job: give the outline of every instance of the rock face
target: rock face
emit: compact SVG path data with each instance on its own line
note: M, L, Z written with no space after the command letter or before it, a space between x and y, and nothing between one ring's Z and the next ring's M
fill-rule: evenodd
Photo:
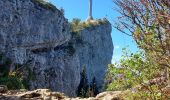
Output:
M0 39L1 39L0 46L0 51L6 54L6 56L10 58L14 63L21 64L28 64L33 73L35 78L34 80L30 80L29 85L30 89L41 88L49 88L53 90L63 92L71 96L75 96L75 92L80 80L80 74L79 76L80 71L78 55L74 54L70 54L70 46L65 46L61 48L58 46L65 44L69 41L71 36L70 32L70 26L67 20L59 10L55 8L44 8L49 5L42 4L36 0L0 0Z
M87 76L89 83L91 83L94 77L96 79L97 85L99 89L101 89L104 81L105 74L107 69L107 65L111 63L112 56L113 50L113 46L111 36L111 29L112 31L111 24L107 21L103 24L99 25L85 29L79 32L79 36L75 38L76 42L75 43L76 53L78 53L80 61L81 70L85 67L87 72Z
M67 20L64 16L62 12L51 5L40 0L0 0L0 41L0 52L4 53L6 57L10 58L13 62L11 66L10 70L14 70L14 65L17 64L23 65L27 65L31 71L31 75L25 71L25 77L28 78L27 82L30 89L44 88L48 88L53 91L57 91L62 92L70 96L76 96L76 91L80 81L80 73L82 69L82 66L86 66L88 77L89 83L94 76L97 81L99 87L101 87L103 82L103 78L106 70L107 64L109 64L111 60L113 48L110 34L111 32L111 26L109 22L105 23L107 24L100 25L80 31L81 35L78 41L70 32L70 25ZM30 76L34 78L29 79Z

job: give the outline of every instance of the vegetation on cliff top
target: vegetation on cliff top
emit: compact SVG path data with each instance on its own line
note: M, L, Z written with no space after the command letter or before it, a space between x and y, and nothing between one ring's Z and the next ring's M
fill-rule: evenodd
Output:
M108 23L108 20L106 18L94 20L84 21L79 20L81 19L75 18L71 21L73 22L70 22L71 26L71 32L76 33L77 33L82 30L88 28L92 28L96 26L101 25Z

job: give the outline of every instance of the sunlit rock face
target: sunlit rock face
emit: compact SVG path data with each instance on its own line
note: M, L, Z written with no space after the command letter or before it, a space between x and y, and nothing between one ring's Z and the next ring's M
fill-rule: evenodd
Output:
M85 65L88 79L89 84L95 76L99 88L101 88L104 80L104 76L106 72L107 64L111 63L111 61L113 50L113 46L111 38L111 26L109 22L84 29L80 31L81 36L77 37L73 36L70 30L70 25L67 20L64 16L63 13L52 5L40 2L42 0L0 0L0 52L5 54L6 57L10 58L13 62L10 69L13 70L15 64L27 66L29 70L24 70L24 76L30 90L41 88L47 88L56 91L62 92L69 96L76 96L76 91L78 86L80 82L80 73Z
M75 42L74 44L76 49L76 53L78 53L80 61L80 66L82 71L85 66L87 72L87 76L89 83L91 83L94 77L96 79L98 88L101 89L103 85L104 79L108 64L112 63L111 62L113 51L113 45L111 35L111 29L112 31L111 25L107 20L105 23L91 27L85 29L80 31L79 34L79 36L75 38Z
M49 88L55 91L65 92L68 95L73 96L77 95L75 93L80 80L80 70L79 59L77 55L73 53L72 47L66 44L70 39L71 35L69 31L70 31L70 26L66 18L64 18L63 13L54 7L46 7L49 5L44 5L38 2L38 0L0 0L0 51L6 54L6 56L12 59L13 63L22 64L27 64L32 71L34 78L28 81L29 87L30 89L43 88Z

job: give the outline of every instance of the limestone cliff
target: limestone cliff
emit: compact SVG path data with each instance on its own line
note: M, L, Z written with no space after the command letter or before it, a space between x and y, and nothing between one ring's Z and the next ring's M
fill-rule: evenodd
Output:
M80 74L79 60L76 54L69 55L70 46L66 46L63 48L58 48L58 46L65 43L70 40L71 35L70 34L70 26L68 22L64 17L62 13L57 9L55 7L47 8L48 5L43 4L36 0L0 0L0 41L1 39L0 46L0 51L6 54L6 56L10 58L14 63L21 64L28 64L34 75L35 79L30 81L28 84L30 89L41 88L49 88L53 90L63 92L71 96L75 96L75 92L80 80Z
M75 37L71 35L70 29L70 25L67 20L64 16L63 13L52 5L44 2L41 0L0 0L0 52L4 53L6 57L12 59L11 70L14 70L14 65L17 64L23 65L25 64L29 67L32 72L34 79L28 79L29 75L28 73L25 73L25 77L28 81L29 89L44 88L48 88L54 91L62 92L70 96L76 96L76 91L80 81L80 74L82 66L85 65L87 69L89 82L95 76L100 87L101 87L108 62L110 64L113 48L110 34L111 32L111 27L109 22L104 24L95 26L91 28L86 28L80 31L81 35L79 41L75 42Z
M103 19L103 23L89 27L79 31L78 36L74 36L73 38L74 42L75 40L74 45L76 49L76 53L79 55L81 71L85 66L87 72L87 76L89 83L91 83L93 78L95 78L96 79L98 88L101 89L104 81L105 74L107 69L107 65L111 63L112 56L113 50L113 46L111 36L111 29L112 31L111 25L108 21ZM98 21L93 21L96 22ZM92 21L91 23L93 23Z

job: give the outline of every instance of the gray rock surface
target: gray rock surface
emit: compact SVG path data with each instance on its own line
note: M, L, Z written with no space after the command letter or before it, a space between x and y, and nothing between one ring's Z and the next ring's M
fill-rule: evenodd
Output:
M98 88L101 89L103 85L104 79L108 64L112 63L111 62L113 51L113 45L111 36L111 32L112 28L110 23L107 21L103 24L102 24L81 30L79 33L79 36L75 38L75 42L76 41L74 44L76 49L76 53L79 55L81 71L85 66L87 73L87 75L89 83L91 83L94 77L96 79Z
M15 64L25 65L26 64L32 72L25 71L25 77L28 78L27 82L30 89L44 88L48 88L53 91L57 91L62 92L69 96L76 96L76 91L80 81L80 73L84 65L87 69L88 79L90 83L94 76L97 81L99 89L102 86L107 65L107 64L111 63L113 48L111 37L111 26L109 22L105 24L96 26L82 30L80 37L76 39L71 37L70 29L70 25L67 20L64 16L62 12L51 5L47 3L38 2L39 0L0 0L0 52L4 53L6 57L9 57L13 62L11 66L11 70L13 70Z
M71 47L67 46L60 47L60 45L66 44L68 40L70 40L71 35L69 31L70 31L70 26L67 20L59 10L55 8L48 8L43 7L41 3L39 3L35 0L0 0L0 41L0 51L2 52L14 62L12 63L22 64L29 63L29 66L32 71L34 75L35 80L30 80L29 85L30 89L41 88L49 88L53 90L63 92L71 96L75 96L75 92L80 80L80 74L79 76L80 71L78 55L69 53Z

